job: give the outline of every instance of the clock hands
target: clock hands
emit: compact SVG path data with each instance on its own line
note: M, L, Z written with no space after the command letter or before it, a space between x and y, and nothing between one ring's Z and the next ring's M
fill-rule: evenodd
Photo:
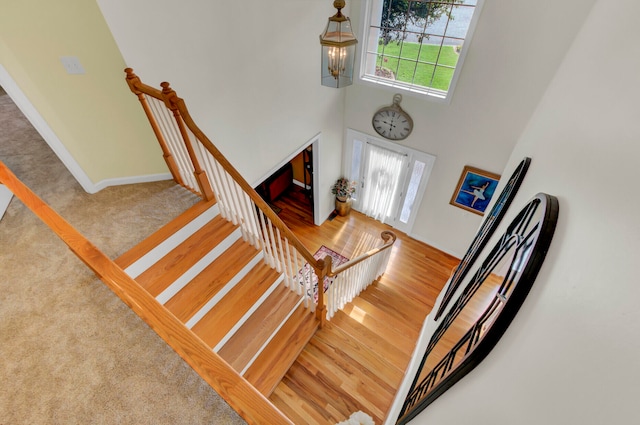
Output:
M379 122L380 121L389 127L389 129L396 127L396 124L394 124L395 115L391 115L391 116L389 112L386 112L387 117L389 117L390 116L390 121L388 121L384 119L376 119L375 122Z

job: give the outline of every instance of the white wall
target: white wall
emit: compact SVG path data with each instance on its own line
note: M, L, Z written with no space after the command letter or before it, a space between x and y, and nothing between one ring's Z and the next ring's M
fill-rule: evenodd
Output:
M560 2L552 0L530 1L485 1L451 104L447 105L404 95L402 106L414 119L415 127L411 136L403 142L409 147L438 156L413 231L413 236L457 256L462 256L481 221L481 217L448 204L464 166L471 165L498 174L502 174L512 149L594 1L573 0ZM356 85L348 88L345 126L374 135L370 118L378 108L392 103L393 92L362 85ZM350 1L353 11L359 11L364 0ZM352 20L359 20L356 14L352 13Z
M13 196L13 194L9 191L7 187L1 184L0 185L0 218L1 220Z
M419 415L412 423L445 425L478 424L507 425L574 424L589 425L638 423L637 398L640 379L640 288L638 284L637 263L640 258L640 235L637 160L640 156L640 126L638 102L640 98L640 57L637 53L640 28L637 24L640 7L634 0L598 0L513 151L506 169L512 169L525 155L532 158L531 168L506 218L507 223L531 196L540 191L556 195L560 202L560 219L547 259L528 298L505 335L484 362Z
M320 163L316 187L320 192L320 214L325 219L334 208L330 187L340 173L340 160L343 132L344 91L320 86L320 52L319 37L329 17L336 12L331 2L278 0L214 1L203 0L186 2L145 0L133 2L126 0L97 0L127 64L147 83L153 85L168 81L186 103L199 126L247 180L252 184L318 133L322 133L318 154Z

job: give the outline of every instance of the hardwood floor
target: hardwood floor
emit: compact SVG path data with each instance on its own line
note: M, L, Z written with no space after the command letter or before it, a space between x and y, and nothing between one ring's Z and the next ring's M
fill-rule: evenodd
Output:
M351 413L360 410L371 415L377 425L384 422L406 369L424 319L433 307L436 298L457 263L457 259L411 238L400 232L394 231L398 237L393 249L387 272L316 333L269 399L296 424L334 424L349 417ZM310 202L296 186L273 203L281 210L279 215L309 249L313 252L323 245L351 259L381 241L380 232L393 229L354 211L346 217L338 216L318 227L313 224Z

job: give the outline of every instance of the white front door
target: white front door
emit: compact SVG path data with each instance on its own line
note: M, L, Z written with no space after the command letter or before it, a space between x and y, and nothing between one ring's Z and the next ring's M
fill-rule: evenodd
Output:
M388 224L406 233L410 233L435 159L434 156L394 143L348 129L345 150L345 158L347 166L345 173L349 179L358 181L358 189L354 197L353 208L371 217Z

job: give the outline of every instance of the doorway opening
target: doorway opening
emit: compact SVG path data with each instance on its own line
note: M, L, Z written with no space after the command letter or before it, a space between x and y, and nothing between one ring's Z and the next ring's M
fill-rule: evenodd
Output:
M302 222L310 224L318 224L316 221L318 216L317 207L317 195L314 184L317 166L317 157L316 153L318 148L319 135L307 145L295 153L283 163L255 188L258 193L285 222Z
M348 128L345 146L345 173L349 179L358 182L358 188L353 199L353 208L373 218L389 225L408 234L411 232L435 160L435 156L349 129Z

